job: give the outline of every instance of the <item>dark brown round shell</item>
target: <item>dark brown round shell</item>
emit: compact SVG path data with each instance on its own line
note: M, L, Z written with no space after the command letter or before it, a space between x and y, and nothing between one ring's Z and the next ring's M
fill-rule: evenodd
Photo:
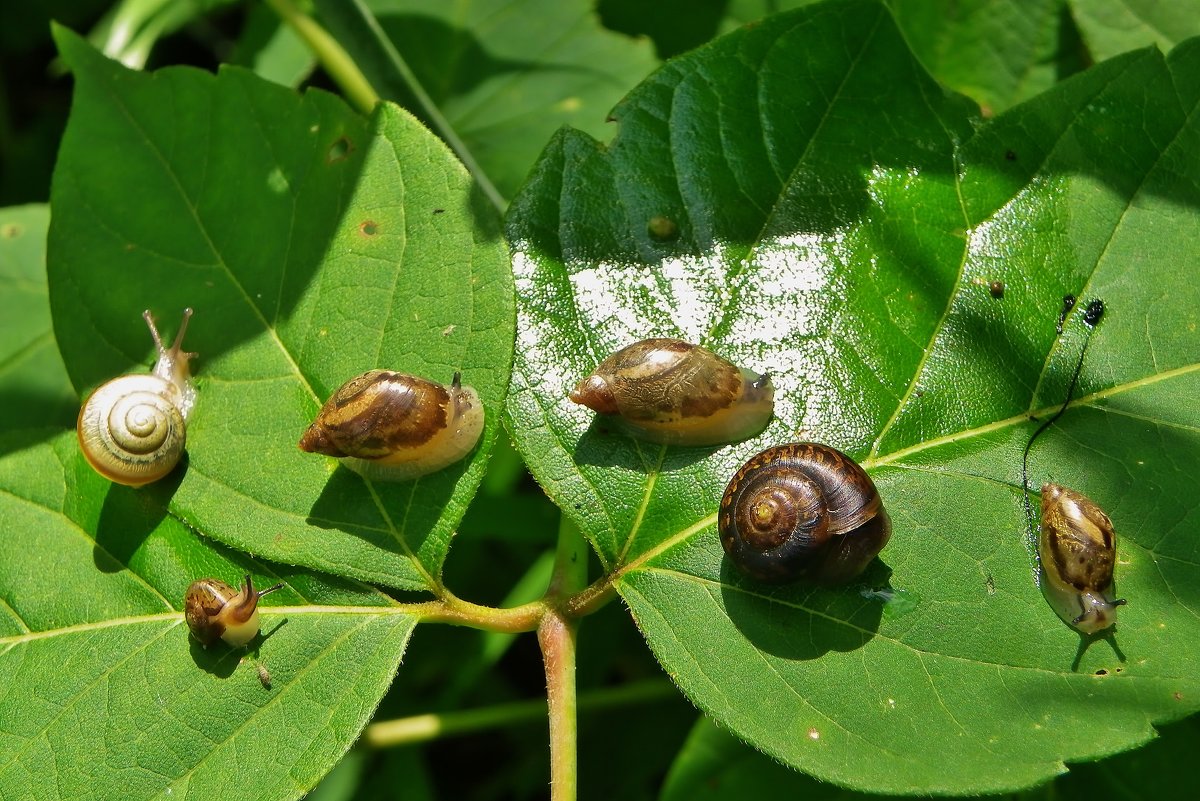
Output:
M816 443L793 443L771 447L752 457L734 474L722 497L718 518L718 529L723 547L733 564L746 574L762 582L781 583L805 577L826 584L842 583L858 576L883 548L890 536L890 521L871 478L856 462L834 448Z

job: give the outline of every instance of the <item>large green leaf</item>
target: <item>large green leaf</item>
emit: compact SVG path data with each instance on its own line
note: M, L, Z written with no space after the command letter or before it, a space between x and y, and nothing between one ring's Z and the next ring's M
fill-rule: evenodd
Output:
M75 387L85 389L123 371L142 370L150 342L138 312L151 307L170 336L183 306L196 308L185 346L198 352L199 398L189 424L187 465L151 491L169 496L172 513L206 535L264 557L409 589L435 588L453 531L480 479L498 426L511 360L513 315L511 275L493 211L480 199L469 177L442 144L399 108L383 103L368 124L334 97L315 91L301 97L234 67L215 77L192 69L166 69L151 75L133 73L102 57L69 32L59 31L59 45L76 78L76 94L52 189L49 271L56 334ZM403 484L371 484L326 458L301 453L295 443L323 400L348 378L378 366L448 381L455 370L479 390L488 414L485 435L471 458L437 473ZM110 497L137 492L113 486Z
M6 798L149 798L191 791L202 795L295 798L314 783L354 741L389 684L415 622L389 598L360 585L323 579L213 548L168 515L156 494L104 493L106 483L87 466L57 413L74 401L51 334L42 249L48 217L45 207L0 210L0 280L22 307L8 309L22 324L18 331L5 329L2 344L26 343L0 373L0 393L12 414L0 435L0 511L6 555L0 562L0 685L4 724L0 733L0 795ZM287 587L264 598L263 637L251 662L240 664L243 653L218 645L206 651L189 638L181 613L184 591L194 579L209 576L232 582L251 572L260 586L283 580ZM264 687L256 666L267 669L271 687Z
M723 725L779 759L829 781L869 790L977 793L1029 786L1066 769L1063 762L1087 760L1142 744L1160 723L1198 709L1196 509L1190 490L1200 461L1197 410L1200 290L1189 266L1198 257L1195 86L1200 85L1200 47L1192 41L1166 59L1150 50L1105 63L985 125L970 116L972 105L934 85L914 59L888 13L877 3L844 1L767 19L664 66L614 110L621 132L608 148L570 130L553 140L507 217L518 288L519 344L508 406L517 443L544 488L586 532L658 658L691 699ZM726 563L715 533L715 509L729 476L750 455L767 445L799 438L828 442L861 460L873 476L895 523L892 542L860 584L840 589L759 586ZM726 448L664 448L619 437L566 399L566 389L617 347L648 335L680 335L776 378L776 418L761 436ZM1111 514L1121 537L1116 582L1129 601L1113 639L1087 642L1057 619L1033 582L1020 489L1020 453L1039 416L1061 404L1085 329L1075 315L1060 339L1053 325L1064 293L1107 299L1110 312L1097 330L1072 408L1032 451L1031 481L1057 480L1096 499ZM673 220L675 237L651 236L653 217ZM988 293L991 281L1005 282L1002 299Z

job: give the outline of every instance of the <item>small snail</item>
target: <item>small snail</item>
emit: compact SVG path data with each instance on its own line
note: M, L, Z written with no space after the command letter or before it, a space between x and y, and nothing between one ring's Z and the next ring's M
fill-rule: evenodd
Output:
M1042 486L1042 527L1038 550L1042 573L1043 593L1061 619L1083 632L1090 634L1106 629L1116 623L1116 607L1125 604L1125 599L1113 599L1113 570L1116 557L1116 535L1109 517L1090 499L1076 491L1052 483Z
M174 468L183 453L186 436L185 423L196 397L187 362L196 355L180 349L192 311L184 309L182 322L174 342L169 349L164 346L149 310L142 312L158 351L158 358L150 374L128 374L113 379L97 388L82 406L77 421L77 433L82 452L94 469L109 480L135 487L139 487L162 478Z
M461 375L455 372L450 387L407 374L382 370L371 370L350 380L333 393L299 441L300 450L343 458L347 467L370 479L404 481L439 470L463 458L475 447L484 427L484 410L477 391L461 384Z
M261 590L254 590L251 577L248 573L244 579L244 587L239 590L218 579L209 578L197 580L191 584L185 596L185 620L193 635L205 647L220 639L231 646L240 647L249 644L259 633L258 601L263 595L282 588L283 583Z
M824 584L843 583L859 575L885 546L891 534L891 523L873 482L860 465L836 449L819 443L793 443L770 447L751 458L734 474L721 499L717 526L723 548L733 563L748 575L763 582L780 583L807 577Z
M742 369L702 347L669 337L641 340L611 355L569 393L570 400L612 417L627 434L650 442L683 445L713 445L742 440L761 432L773 414L773 388L769 376Z
M1040 584L1043 594L1060 618L1085 634L1094 634L1110 627L1116 623L1116 607L1125 604L1126 600L1113 598L1113 570L1116 559L1116 534L1110 519L1096 503L1081 493L1054 483L1046 483L1042 488L1040 533L1037 537ZM1088 330L1062 406L1034 432L1025 446L1022 462L1022 484L1030 540L1034 539L1033 510L1029 495L1028 458L1033 444L1066 410L1079 377L1092 332L1103 316L1104 303L1093 299L1084 310L1083 320ZM1073 295L1065 295L1056 329L1061 336L1066 319L1077 302Z

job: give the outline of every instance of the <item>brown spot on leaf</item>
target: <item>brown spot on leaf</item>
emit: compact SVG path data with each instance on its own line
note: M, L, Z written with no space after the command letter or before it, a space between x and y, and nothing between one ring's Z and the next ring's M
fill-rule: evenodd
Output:
M378 224L372 220L364 220L359 227L360 232L363 236L368 237L374 236L378 231Z

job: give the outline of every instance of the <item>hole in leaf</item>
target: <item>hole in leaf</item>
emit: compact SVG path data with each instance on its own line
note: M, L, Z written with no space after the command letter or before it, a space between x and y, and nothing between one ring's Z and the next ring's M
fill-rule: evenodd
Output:
M327 163L332 164L346 159L353 149L353 145L346 136L340 137L331 145L327 154Z

